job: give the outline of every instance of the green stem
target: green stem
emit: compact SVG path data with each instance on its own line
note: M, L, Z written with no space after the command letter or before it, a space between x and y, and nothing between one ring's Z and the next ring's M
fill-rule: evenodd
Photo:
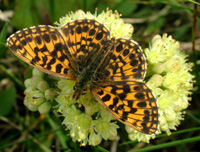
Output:
M9 78L18 86L22 89L24 90L25 88L23 83L16 77L12 74L2 65L0 65L0 73L4 74L5 75Z
M196 127L194 128L186 129L173 132L172 133L170 136L173 136L174 135L184 133L196 131L200 130L200 127ZM121 146L129 144L133 144L138 142L136 140L134 141L130 141L124 142L121 144L119 145ZM164 134L157 135L156 138L160 138L163 137L168 136L170 135L165 134L167 133L162 133Z
M100 146L96 146L96 150L97 149L102 152L109 152L109 151Z
M66 143L64 135L63 135L61 130L55 133L60 142L60 143L62 146L62 148L66 150L69 149ZM46 115L46 118L50 125L53 129L54 130L58 129L56 124L49 115Z
M200 124L200 120L196 117L190 113L188 111L186 114L198 123Z
M138 150L128 151L131 152L140 152L151 151L159 149L162 149L168 147L176 146L182 144L184 144L192 142L200 141L200 136L196 136L198 137L186 138L188 139L179 140L171 142L161 144L148 147L139 149Z

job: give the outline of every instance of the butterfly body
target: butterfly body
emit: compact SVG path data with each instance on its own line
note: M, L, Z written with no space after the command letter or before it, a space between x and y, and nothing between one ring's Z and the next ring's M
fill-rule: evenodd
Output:
M95 88L95 84L94 82L99 78L98 73L97 71L99 66L102 66L103 63L105 67L106 65L107 67L107 62L104 61L109 59L106 58L109 58L108 54L109 54L114 43L112 43L116 40L113 38L111 40L107 40L105 43L104 48L103 46L102 50L98 50L97 53L91 62L85 67L81 67L82 70L80 71L79 72L77 75L78 78L74 87L74 91L73 98L74 99L78 100L80 97L80 95L84 95L87 90L91 90ZM95 45L94 48L95 49L96 49ZM78 66L77 69L79 68Z
M144 79L146 71L146 62L144 54L137 44L132 40L121 38L111 38L109 30L104 25L93 19L82 19L70 22L58 29L54 27L46 25L32 27L21 30L10 36L7 40L7 44L14 54L29 64L41 70L46 73L59 77L75 81L73 98L77 100L88 90L90 90L96 100L109 112L119 120L125 124L141 132L148 134L153 134L158 130L159 122L158 106L155 98L151 90L141 81Z

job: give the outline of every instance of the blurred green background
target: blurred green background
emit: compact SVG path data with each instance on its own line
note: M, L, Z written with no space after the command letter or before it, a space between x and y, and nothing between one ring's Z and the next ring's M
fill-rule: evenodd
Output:
M118 152L129 151L169 151L174 152L199 151L200 135L200 77L200 4L198 0L133 0L0 0L0 90L0 151L10 152L15 151L78 151L111 151L116 148ZM118 130L120 138L119 142L113 141L104 141L98 146L94 147L90 146L80 147L78 142L73 142L62 124L62 118L58 118L58 116L55 112L51 112L47 117L40 116L38 112L29 112L23 104L24 79L30 77L30 67L15 57L8 49L5 44L7 37L18 30L35 25L44 24L48 24L52 25L68 12L80 9L84 11L89 11L94 14L97 7L100 14L102 10L106 10L108 6L112 11L116 10L122 14L122 18L127 22L133 24L134 30L133 39L137 41L143 48L148 47L149 43L155 34L160 34L167 33L180 42L182 48L188 56L189 61L194 63L193 72L194 76L194 88L190 107L186 111L185 119L178 128L178 131L173 131L171 137L164 134L160 135L149 144L129 141L122 127Z

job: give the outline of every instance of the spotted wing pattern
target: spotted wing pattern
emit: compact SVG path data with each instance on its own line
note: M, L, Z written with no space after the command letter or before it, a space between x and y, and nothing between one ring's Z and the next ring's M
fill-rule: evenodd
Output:
M122 122L127 125L141 132L148 134L152 134L156 132L158 127L159 122L158 118L159 116L158 112L158 108L155 97L153 96L152 92L144 83L140 82L145 76L146 68L146 63L145 58L142 51L139 47L134 41L120 38L116 40L116 42L113 47L109 54L102 63L97 72L98 77L101 77L95 83L97 89L93 90L92 92L101 105Z
M74 76L72 70L73 68L69 61L70 55L68 49L65 44L64 40L61 35L56 28L49 26L41 25L43 26L37 26L24 29L15 33L8 38L7 43L8 46L13 52L15 54L20 58L29 64L47 73L55 75L62 78L65 78L73 80Z
M61 33L74 59L78 65L77 66L82 69L87 66L91 63L92 59L95 59L95 56L100 54L101 53L97 51L101 51L106 41L106 40L110 39L110 33L106 27L102 24L94 20L88 19L85 19L81 20L77 20L73 22L71 22L67 24L61 28Z
M130 81L124 82L126 81L121 81L117 82L117 81L112 84L110 83L105 84L101 84L98 88L98 89L92 91L93 95L94 95L101 105L122 122L140 132L148 134L152 134L156 132L158 127L158 110L156 102L156 100L153 95L151 90L143 83L142 82Z
M107 58L109 58L109 63L107 63L104 60L103 63L106 63L99 67L98 72L101 76L99 77L106 77L106 80L102 79L98 82L103 81L110 81L108 80L115 81L124 81L142 80L144 77L146 70L146 63L145 58L142 51L139 47L134 41L120 38L116 40L116 42L113 47L110 54Z

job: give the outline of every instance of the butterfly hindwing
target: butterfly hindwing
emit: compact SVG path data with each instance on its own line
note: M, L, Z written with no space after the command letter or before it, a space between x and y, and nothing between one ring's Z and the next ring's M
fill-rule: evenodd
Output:
M38 26L27 28L17 32L9 37L7 41L8 48L9 47L12 51L12 52L24 61L33 66L47 73L52 74L59 77L73 80L73 75L71 71L70 56L69 52L62 37L56 28L46 25L41 25L43 26Z
M158 127L158 116L159 116L157 107L156 100L153 95L152 92L144 83L140 82L132 81L128 81L130 82L115 82L112 84L103 84L96 89L92 91L93 94L100 104L119 120L125 124L139 131L144 133L151 134L156 132Z
M144 78L146 69L146 63L145 58L142 51L139 47L134 41L126 39L120 38L121 39L116 39L116 40L115 44L114 44L109 56L106 57L109 59L109 63L104 65L104 63L100 68L99 66L98 72L102 74L105 79L105 80L103 78L103 81L109 81L109 80L113 81L126 81L141 80ZM102 61L105 63L107 62Z

